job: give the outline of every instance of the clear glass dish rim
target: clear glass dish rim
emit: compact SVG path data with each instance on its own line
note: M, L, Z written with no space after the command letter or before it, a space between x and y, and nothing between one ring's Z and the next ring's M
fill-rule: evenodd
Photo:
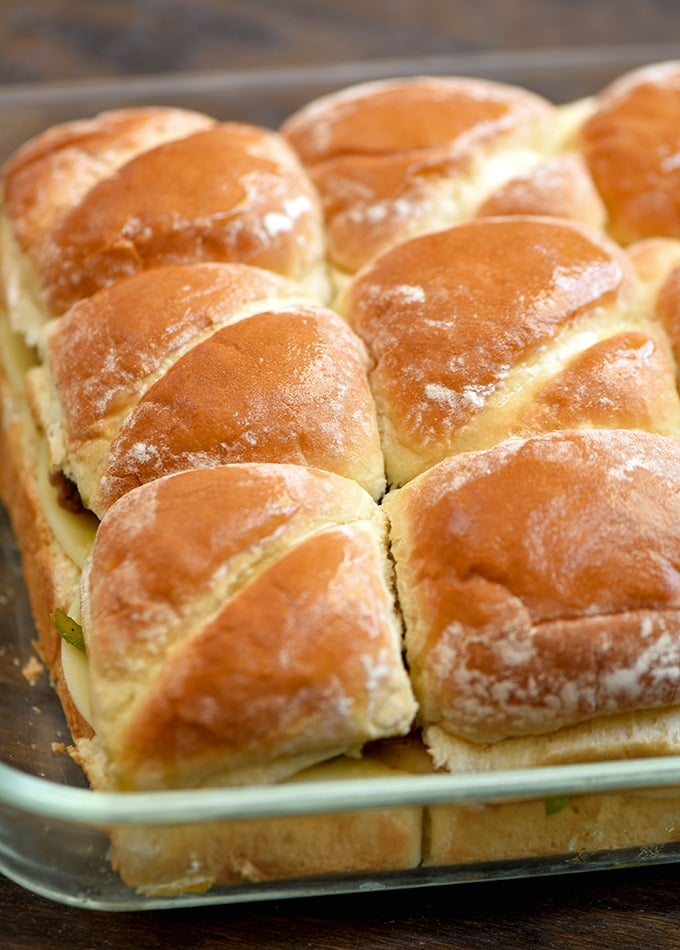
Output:
M270 92L285 85L288 89L313 85L343 86L352 82L383 78L390 75L401 75L450 72L464 75L493 76L535 70L558 75L562 72L590 68L617 68L621 70L680 58L680 43L643 43L606 46L552 47L505 50L478 50L380 58L288 66L234 70L187 71L46 82L0 84L0 108L18 108L24 105L66 104L72 99L80 105L92 101L148 96L154 91L166 98L170 95L210 94L217 91L234 93L240 90Z
M64 786L0 763L0 803L34 816L59 819L81 825L138 825L191 824L222 820L293 816L394 807L515 801L583 794L628 793L680 788L680 756L660 757L451 774L410 775L306 781L280 784L121 792Z

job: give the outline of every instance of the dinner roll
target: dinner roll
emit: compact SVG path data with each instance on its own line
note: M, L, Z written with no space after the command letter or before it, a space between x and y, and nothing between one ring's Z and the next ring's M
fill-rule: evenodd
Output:
M506 441L486 451L464 453L448 459L385 498L384 506L390 522L399 598L405 619L407 658L427 742L434 745L438 762L458 769L468 743L481 751L472 767L494 762L501 768L514 760L504 758L504 739L528 753L520 764L535 764L543 757L609 758L640 754L646 736L649 755L680 739L677 711L669 722L657 714L678 706L680 649L680 495L680 442L659 435L621 430L571 430Z
M680 418L673 357L639 273L622 250L590 229L565 220L519 216L478 219L399 244L366 266L349 286L342 305L349 322L366 343L374 364L370 377L382 427L388 482L399 486L453 452L486 448L506 437L568 427L614 427L637 428L673 435L680 433Z
M487 196L510 179L537 165L558 146L562 136L557 108L538 95L511 85L470 78L428 76L364 83L313 101L286 120L281 132L296 149L319 190L323 202L331 263L339 274L352 274L380 251L405 238L451 224L471 215Z
M623 245L650 236L680 237L680 168L677 159L680 143L678 116L680 109L680 62L657 64L627 73L604 89L597 98L594 111L582 128L582 150L593 178L606 206L609 232Z
M27 285L38 311L15 316L15 328L30 331L40 317L63 314L72 304L123 278L159 265L200 261L238 261L259 266L312 286L324 296L324 238L316 193L291 148L273 131L245 123L202 120L182 124L181 133L152 138L143 146L127 147L129 134L124 115L117 120L125 136L123 146L108 143L116 129L107 115L89 125L97 142L98 122L104 125L101 148L112 148L113 158L99 166L97 144L92 158L83 159L78 125L46 133L5 166L3 184L7 236L6 281L10 287ZM27 195L29 184L46 189L46 198L35 207ZM82 164L98 166L84 180L81 175ZM130 123L139 123L136 110L131 110Z
M267 271L241 264L200 263L155 268L104 289L75 305L48 329L45 363L28 372L28 390L38 424L50 441L52 467L73 483L84 505L100 516L124 492L155 477L188 468L247 461L286 462L321 467L355 479L378 500L386 483L374 402L367 381L368 359L361 341L337 315L305 295L297 284Z
M192 470L160 478L124 495L103 518L83 580L82 623L89 665L91 716L97 753L103 755L111 788L150 788L277 780L315 762L346 752L358 754L366 741L409 731L416 708L402 659L400 629L391 589L384 520L380 508L355 481L301 466L258 463Z

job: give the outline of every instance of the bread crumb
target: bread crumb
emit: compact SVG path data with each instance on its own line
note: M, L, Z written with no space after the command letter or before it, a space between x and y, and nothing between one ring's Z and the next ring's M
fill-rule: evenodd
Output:
M22 668L22 674L29 683L31 685L33 685L45 669L43 665L35 656L32 656Z
M55 742L57 741L51 743L51 747L53 754L57 755L62 754L67 754L67 748L64 742Z

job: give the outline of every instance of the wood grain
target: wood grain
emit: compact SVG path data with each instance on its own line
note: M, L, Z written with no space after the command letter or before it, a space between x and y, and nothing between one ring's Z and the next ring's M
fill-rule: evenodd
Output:
M504 948L558 948L562 950L617 947L622 950L677 948L680 944L679 868L669 866L602 873L584 873L525 881L500 882L282 902L123 914L85 911L56 905L25 893L13 883L0 879L0 930L3 950L101 950L130 950L134 948L233 948L237 950L301 950L305 948L328 948L332 950L396 950L402 948L497 950Z
M93 3L88 0L26 0L0 4L0 82L15 83L170 72L257 68L452 53L456 51L524 49L658 43L670 43L678 38L675 0L617 0L612 4L602 0L485 0L481 3L458 3L447 0L343 0L342 4L311 0L228 0L117 0L116 4Z

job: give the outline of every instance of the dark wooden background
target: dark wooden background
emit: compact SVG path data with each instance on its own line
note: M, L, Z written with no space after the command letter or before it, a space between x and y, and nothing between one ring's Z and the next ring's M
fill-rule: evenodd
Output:
M0 5L0 82L9 83L169 72L256 68L465 51L554 48L673 42L680 39L680 16L676 0L434 0L166 0L119 0L97 3L90 0L4 0Z
M457 53L581 49L680 43L680 5L674 0L347 0L335 3L306 0L120 0L4 0L0 5L0 93L24 84L78 81L136 75L259 69ZM0 877L0 949L5 950L193 948L316 948L320 950L414 948L668 948L680 948L680 865L559 877L201 909L125 914L94 913L51 904Z

